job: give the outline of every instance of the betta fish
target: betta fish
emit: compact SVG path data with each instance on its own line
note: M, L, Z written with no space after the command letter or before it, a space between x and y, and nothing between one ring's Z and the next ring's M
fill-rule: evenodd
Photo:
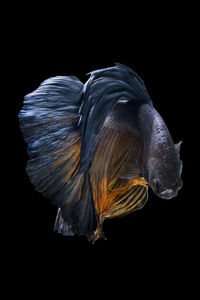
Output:
M29 158L26 169L28 177L38 192L42 193L44 197L51 199L58 209L54 230L66 236L77 234L86 236L90 241L94 241L103 236L102 224L105 219L125 215L142 208L148 199L148 188L150 187L157 196L164 199L170 199L176 196L182 185L181 175L182 169L182 163L179 153L181 142L175 145L163 119L153 106L152 102L142 79L131 69L121 64L117 63L112 67L96 70L90 73L88 81L84 84L75 76L58 76L47 79L33 92L25 96L24 105L18 116L21 128L25 141L28 145L28 152Z

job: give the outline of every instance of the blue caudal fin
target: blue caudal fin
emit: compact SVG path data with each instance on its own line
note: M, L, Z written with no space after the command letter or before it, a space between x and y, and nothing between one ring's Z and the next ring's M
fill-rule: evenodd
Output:
M25 96L24 101L24 105L19 114L20 127L23 133L25 141L28 145L28 153L30 158L27 164L26 170L31 182L35 187L37 191L42 193L46 197L51 199L54 204L61 208L59 220L63 220L62 225L62 231L58 225L58 229L66 235L66 224L70 224L68 228L72 228L71 233L90 234L95 230L96 226L95 214L92 199L88 194L89 189L89 183L85 178L84 173L72 181L71 178L79 167L81 140L79 129L77 125L79 121L79 112L82 101L82 93L83 85L75 76L57 76L46 80L33 92ZM83 202L86 197L87 201Z
M33 92L25 96L24 101L24 105L19 114L20 127L28 147L29 159L26 170L31 182L35 187L37 191L42 193L46 197L51 199L54 204L58 206L59 211L55 226L56 230L65 235L77 233L90 237L99 225L94 204L93 194L94 190L91 181L90 167L94 153L100 139L100 133L106 117L112 110L114 106L119 100L127 102L132 102L135 108L145 103L152 105L149 95L141 78L131 69L121 64L117 64L112 67L91 72L89 79L85 84L81 83L75 76L58 76L47 79ZM98 170L94 169L98 179Z

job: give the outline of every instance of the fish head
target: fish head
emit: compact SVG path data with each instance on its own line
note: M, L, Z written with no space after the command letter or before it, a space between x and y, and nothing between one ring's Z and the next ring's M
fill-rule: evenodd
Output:
M157 161L155 158L156 164L155 162L156 167L153 170L151 174L150 182L149 184L155 194L159 197L163 199L169 199L173 198L177 196L178 192L182 187L183 183L181 177L182 170L183 164L180 158L180 153L179 155L181 142L178 142L180 143L174 145L175 147L174 155L166 160L164 157L162 161L161 159L159 165Z

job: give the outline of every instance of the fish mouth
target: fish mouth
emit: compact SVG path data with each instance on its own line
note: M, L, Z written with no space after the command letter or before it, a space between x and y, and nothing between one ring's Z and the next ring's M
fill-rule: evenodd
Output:
M177 191L176 191L172 189L165 189L165 190L161 192L158 194L157 193L158 197L159 197L163 199L167 199L168 200L173 198L177 196Z

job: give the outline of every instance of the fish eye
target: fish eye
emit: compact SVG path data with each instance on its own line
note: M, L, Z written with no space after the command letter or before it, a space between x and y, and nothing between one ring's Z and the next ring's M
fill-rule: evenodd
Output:
M158 193L161 185L160 182L161 181L157 178L154 178L152 181L152 188L155 193Z

